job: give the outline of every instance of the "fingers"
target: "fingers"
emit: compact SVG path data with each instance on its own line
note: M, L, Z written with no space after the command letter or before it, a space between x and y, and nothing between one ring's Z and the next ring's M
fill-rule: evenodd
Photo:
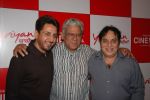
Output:
M124 48L122 53L123 53L124 56L129 56L127 51L128 50Z
M18 52L17 48L19 48L19 45L17 45L13 50L13 56L18 57L17 51Z
M22 49L22 53L24 53L26 55L28 55L28 51L27 53L26 48L24 48Z
M131 58L135 58L133 54L131 52L130 56Z
M24 43L23 45L21 45L19 49L20 49L19 52L22 56L28 55L28 52L26 51L27 47Z
M16 51L15 50L14 48L13 52L13 56L18 58L18 55Z
M21 56L24 57L25 55L24 51L22 50L20 50L18 51Z
M124 55L131 58L135 58L131 51L128 49L124 49L124 51L126 55Z
M119 50L124 56L132 58L135 58L131 51L127 48L119 48Z
M124 56L128 56L128 53L126 49L124 48L119 48L119 50Z
M129 49L125 49L126 55L128 57L132 56L131 55L131 51Z
M132 57L132 54L130 50L126 48L119 48L119 52L120 50L122 54L127 57Z
M18 57L19 54L23 57L29 53L26 51L27 46L24 44L19 44L14 48L13 52L13 56Z

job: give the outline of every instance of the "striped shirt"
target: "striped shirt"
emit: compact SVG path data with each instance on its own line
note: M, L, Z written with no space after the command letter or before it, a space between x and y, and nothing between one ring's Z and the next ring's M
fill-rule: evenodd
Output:
M86 45L81 44L78 49L74 52L72 53L69 51L67 49L64 44L65 43L59 43L61 44L57 44L53 49L54 63L54 75L52 88L50 98L50 100L88 100L89 98L89 89L88 74L88 68L87 63L89 58L95 51L88 46Z

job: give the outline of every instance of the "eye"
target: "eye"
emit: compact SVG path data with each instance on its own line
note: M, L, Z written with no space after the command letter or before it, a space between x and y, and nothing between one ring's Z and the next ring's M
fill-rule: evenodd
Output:
M113 43L117 43L119 41L117 39L113 39L112 42Z
M50 36L51 33L49 32L44 32L44 35L49 36Z
M53 37L56 38L57 38L58 35L57 34L53 34Z
M107 43L107 40L106 39L102 39L102 43Z
M74 37L74 34L70 33L68 33L68 36L73 37Z
M67 35L70 37L78 37L78 38L82 37L82 34L78 33L77 34L75 33L68 33Z

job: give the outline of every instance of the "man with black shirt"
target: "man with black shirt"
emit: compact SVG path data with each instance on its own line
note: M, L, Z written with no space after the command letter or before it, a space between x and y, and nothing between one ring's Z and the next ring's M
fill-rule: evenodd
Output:
M35 41L32 41L27 48L28 54L27 56L23 57L19 56L19 58L13 57L12 57L8 71L6 85L6 100L49 100L50 92L52 84L53 76L53 55L51 49L56 42L57 38L57 34L59 29L59 25L57 21L53 18L49 16L46 16L48 15L40 17L36 22L36 24L35 29L36 27L35 36Z

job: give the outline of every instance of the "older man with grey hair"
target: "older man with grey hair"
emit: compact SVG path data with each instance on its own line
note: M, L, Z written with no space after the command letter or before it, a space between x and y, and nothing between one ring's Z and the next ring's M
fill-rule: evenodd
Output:
M80 21L76 19L71 18L64 22L63 26L63 30L62 36L63 42L59 44L56 45L53 50L54 58L54 67L55 65L54 72L54 77L53 82L51 95L51 99L49 100L88 100L89 98L89 93L88 74L88 70L87 63L89 58L92 53L95 51L88 46L83 44L81 44L81 42L83 34L83 23Z

